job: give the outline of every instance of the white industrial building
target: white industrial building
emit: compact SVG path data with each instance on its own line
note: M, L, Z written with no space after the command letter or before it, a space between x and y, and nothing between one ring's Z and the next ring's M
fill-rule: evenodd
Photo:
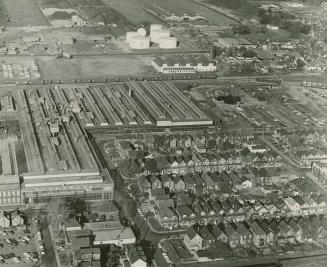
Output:
M161 38L170 37L170 31L165 29L162 29L158 30L154 30L150 31L150 34L151 42L155 43L159 43L159 41Z
M135 244L136 240L136 238L133 232L130 227L113 227L115 228L111 228L102 230L94 230L93 233L95 236L94 245L105 245L112 244L117 246L121 246L131 244Z
M146 37L147 34L146 29L142 28L139 28L137 31L138 35L144 37Z
M159 45L159 48L166 49L172 49L177 47L177 38L175 37L170 36L170 31L166 29L163 28L163 25L159 24L154 24L150 25L150 33L148 38L147 34L147 30L143 28L140 28L136 31L130 31L126 32L126 41L132 49L146 49L150 48L151 44L151 42Z
M166 74L179 73L185 73L206 72L212 72L217 70L217 66L215 62L210 60L206 57L203 56L199 57L195 57L192 56L188 57L167 57L165 58L157 57L151 61L152 66L159 72Z
M131 38L129 44L130 44L130 48L135 49L146 49L150 48L150 38L148 37L138 36L136 36Z
M159 24L151 24L150 27L150 32L151 32L155 30L159 30L163 29L163 25Z
M113 199L113 182L109 175L105 178L101 176L98 170L87 170L89 171L72 172L68 171L39 174L24 174L23 177L22 191L23 199L26 204L37 203L45 203L50 201L51 199L68 197L73 195L81 197L87 200L108 199Z
M177 47L177 38L173 37L164 37L159 39L159 47L165 49L172 49Z
M140 33L132 31L128 31L127 33L126 31L126 42L129 43L131 39L132 38L140 35L138 34Z

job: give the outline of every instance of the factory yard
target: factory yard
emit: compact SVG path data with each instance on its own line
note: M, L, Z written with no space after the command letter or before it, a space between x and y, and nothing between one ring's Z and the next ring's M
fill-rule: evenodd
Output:
M117 57L115 56L76 57L71 59L58 59L48 56L50 57L41 57L37 58L38 65L40 68L41 74L43 78L48 80L67 79L81 79L86 77L93 78L100 78L112 76L127 75L134 75L143 74L150 70L151 66L146 66L142 60L136 57L132 56Z
M10 25L13 26L19 27L38 26L49 26L49 25L46 19L35 2L32 0L2 0L4 3L8 11L10 19Z
M231 128L246 128L258 128L273 129L287 127L293 128L319 126L324 125L327 118L321 111L327 100L327 96L323 97L324 93L317 93L319 92L311 89L310 94L305 92L310 89L296 89L301 86L297 83L292 85L287 84L282 87L258 84L243 83L238 85L231 89L227 86L213 90L210 86L204 87L196 87L191 90L191 95L203 110L213 117L216 122L222 125L227 125ZM229 103L225 103L218 98L239 97L241 102ZM307 104L313 100L316 104Z
M3 80L9 81L18 79L19 80L36 79L40 78L39 68L38 67L33 57L25 56L11 56L10 58L2 56L1 58L0 56L0 79Z

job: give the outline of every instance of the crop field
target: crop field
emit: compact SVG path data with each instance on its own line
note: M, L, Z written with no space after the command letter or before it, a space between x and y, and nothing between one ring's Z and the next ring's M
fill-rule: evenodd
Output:
M48 22L37 5L33 0L2 0L4 3L8 12L10 19L9 25L18 27L39 26L49 26Z
M97 57L89 57L78 57L70 59L57 59L53 57L42 57L38 58L37 62L41 72L43 79L51 80L66 79L82 79L103 78L112 76L127 75L134 75L141 74L152 68L151 66L147 66L143 61L136 57L131 56L129 57L117 57L113 56Z

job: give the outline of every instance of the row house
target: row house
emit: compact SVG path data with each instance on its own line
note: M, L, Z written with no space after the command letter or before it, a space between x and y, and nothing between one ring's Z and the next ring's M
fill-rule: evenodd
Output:
M170 148L171 149L180 148L178 147L187 148L197 146L202 147L206 147L208 140L214 139L217 144L219 141L219 137L217 136L204 134L190 135L184 134L186 135L174 135L168 136L164 142L160 145L163 145Z
M322 197L321 196L316 198L317 200L311 197L307 196L303 197L299 196L292 196L294 197L289 197L284 199L284 200L290 211L290 215L295 216L304 215L304 216L308 215L317 214L323 214L327 212L326 200Z
M309 167L315 162L322 162L327 163L327 155L326 153L322 151L312 150L302 149L304 150L297 151L295 154L295 155L300 162L302 164Z
M213 197L208 200L202 200L197 198L196 196L192 198L184 194L184 198L175 198L175 204L176 208L175 210L172 200L167 198L162 199L163 205L157 204L158 208L168 208L173 210L177 215L178 223L174 217L172 220L172 226L175 227L178 225L183 226L188 226L197 223L202 225L206 225L211 223L226 222L232 222L239 223L247 220L268 219L275 219L314 214L323 214L327 211L326 201L321 197L314 199L310 197L289 197L284 199L280 198L271 200L267 199L251 201L244 201L240 198L230 197L219 199ZM171 219L170 216L165 224L159 222L162 225L166 226Z
M229 242L228 241L228 237L219 225L210 224L210 225L205 226L195 225L189 228L185 234L184 237L184 242L189 249L195 251L206 249L213 245L218 241L225 243Z
M208 171L212 172L219 171L217 172L232 170L238 170L242 168L242 162L241 157L237 155L233 156L229 154L219 155L201 155L193 153L192 155L178 156L174 156L166 158L156 158L157 164L159 166L163 166L161 170L162 173L175 174L182 174L198 172L204 172Z
M161 225L165 228L169 228L173 226L177 227L178 225L178 216L174 209L170 208L162 208L164 209L159 209L156 213L155 217L160 224Z
M324 185L327 184L327 163L317 161L312 163L312 172L313 174L317 179L319 183Z

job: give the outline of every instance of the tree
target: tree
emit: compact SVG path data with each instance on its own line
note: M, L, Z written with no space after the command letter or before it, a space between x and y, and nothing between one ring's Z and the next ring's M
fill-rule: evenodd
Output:
M156 160L153 158L148 158L150 159L146 159L144 168L151 173L155 173L159 172L159 171Z
M242 52L242 56L246 58L252 58L257 56L257 53L256 52L252 50L247 49Z
M208 149L212 149L216 147L217 143L216 144L216 139L212 138L210 138L207 143L207 147Z
M305 65L305 62L303 60L299 59L296 60L297 67L298 69L302 69Z
M251 152L249 149L250 148L245 147L241 152L241 156L247 157Z
M236 34L242 35L251 34L251 29L248 25L242 24L237 25L233 26L233 33Z
M75 197L69 204L70 208L76 213L74 214L83 214L87 209L87 205L85 200L81 198Z

